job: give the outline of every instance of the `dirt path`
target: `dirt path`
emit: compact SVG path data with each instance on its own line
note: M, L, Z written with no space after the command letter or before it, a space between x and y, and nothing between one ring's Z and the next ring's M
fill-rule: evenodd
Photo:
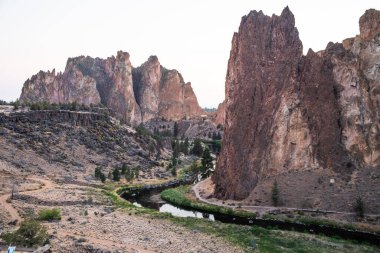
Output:
M22 219L17 210L13 206L11 202L9 204L7 201L11 196L11 194L7 194L0 196L0 205L4 207L5 209L9 214L11 218L11 221L15 221L16 220L18 224ZM33 181L36 181L42 184L42 187L35 189L23 191L21 192L34 192L36 193L45 190L49 188L53 188L54 186L53 182L50 181L50 180L39 178L34 177L33 177L26 178Z

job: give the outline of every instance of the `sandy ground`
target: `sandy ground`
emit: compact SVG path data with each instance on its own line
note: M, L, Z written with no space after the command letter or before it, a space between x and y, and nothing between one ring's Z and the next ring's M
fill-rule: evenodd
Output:
M116 209L105 195L98 189L86 186L57 183L46 177L35 176L27 178L34 188L19 193L17 198L10 203L6 203L9 193L0 196L2 212L8 213L7 222L16 219L20 221L27 211L36 213L43 208L61 208L62 220L54 222L44 222L52 236L50 242L53 252L185 252L242 252L239 248L231 245L221 238L194 230L190 230L165 219L155 219L148 215L139 215L127 210ZM18 228L14 225L13 229Z

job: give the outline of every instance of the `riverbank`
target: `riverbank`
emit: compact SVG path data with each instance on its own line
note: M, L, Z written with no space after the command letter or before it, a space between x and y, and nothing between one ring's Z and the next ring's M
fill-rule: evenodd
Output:
M210 226L217 226L221 229L212 233L217 233L226 229L230 229L229 233L238 237L241 244L245 248L250 247L253 239L256 246L259 252L354 252L358 249L358 252L376 252L380 250L380 248L376 246L364 244L360 244L354 241L340 239L336 239L339 237L329 237L300 232L279 230L274 228L264 228L256 226L246 226L231 224L225 224L218 222L211 222L200 219L199 224L207 223ZM174 204L187 204L189 207L198 205L203 207L207 204L198 203L192 194L192 192L189 186L184 186L173 189L168 189L162 193L162 197ZM193 219L185 219L188 220L195 220ZM228 240L228 233L226 237Z
M362 221L362 219L358 219L355 213L320 210L304 209L285 207L261 206L250 206L242 204L240 201L224 200L217 199L212 197L214 188L210 177L193 186L192 190L196 199L200 202L215 206L218 206L226 208L230 208L236 211L244 211L254 213L256 214L258 218L277 220L289 222L300 222L305 224L330 226L330 227L362 231L373 233L380 234L380 224L379 226L380 218L376 215L367 215L368 219L374 221L371 223Z

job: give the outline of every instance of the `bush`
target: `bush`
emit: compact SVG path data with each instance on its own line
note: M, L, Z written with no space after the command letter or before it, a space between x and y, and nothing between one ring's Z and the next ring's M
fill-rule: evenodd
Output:
M9 244L23 246L27 247L40 246L44 245L48 241L49 235L48 237L47 229L37 221L33 219L27 219L22 221L20 225L19 229L13 232L3 233L1 237L5 243L9 245Z
M54 209L44 209L40 210L39 215L38 213L39 220L47 221L56 220L61 220L61 213L60 209L56 208L52 208Z

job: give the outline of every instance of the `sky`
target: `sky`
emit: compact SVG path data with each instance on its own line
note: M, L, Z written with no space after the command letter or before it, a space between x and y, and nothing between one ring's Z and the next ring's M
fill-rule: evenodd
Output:
M295 16L296 24L306 53L310 47L315 51L323 50L329 41L336 42L359 34L358 20L365 10L371 8L380 9L380 0L321 0L317 1L291 0L233 0L229 1L217 0L126 0L122 1L110 0L0 0L0 99L10 101L19 98L23 84L27 79L41 70L52 70L63 71L68 57L83 55L106 58L121 50L129 52L132 65L137 67L147 60L150 55L156 55L163 66L169 69L177 69L187 82L191 82L201 107L216 107L224 98L224 84L233 33L237 31L242 17L252 10L262 10L267 15L280 14L284 7L288 6Z

